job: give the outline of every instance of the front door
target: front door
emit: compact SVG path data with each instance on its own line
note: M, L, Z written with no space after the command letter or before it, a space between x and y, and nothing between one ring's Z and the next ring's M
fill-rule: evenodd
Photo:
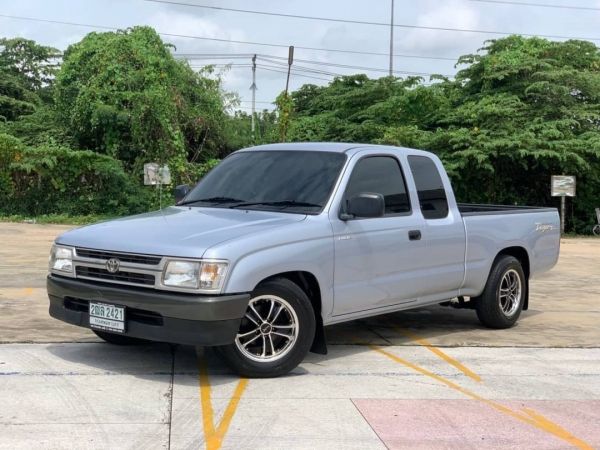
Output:
M334 293L335 297L333 315L338 316L364 311L381 309L402 303L416 301L420 294L421 276L426 249L425 242L419 235L425 226L423 216L413 213L400 161L393 155L379 155L365 156L358 160L352 170L342 201L342 210L348 199L362 192L378 193L383 195L385 200L385 216L377 218L357 218L343 221L336 217L332 219L335 253Z

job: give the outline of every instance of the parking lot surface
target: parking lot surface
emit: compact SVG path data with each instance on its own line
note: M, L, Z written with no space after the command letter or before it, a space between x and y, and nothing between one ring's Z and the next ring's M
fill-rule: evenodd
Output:
M558 267L531 282L530 309L522 314L519 324L511 330L489 330L480 326L473 311L431 307L337 325L327 329L329 355L310 355L290 376L268 380L241 379L226 368L211 349L159 344L117 347L99 341L92 332L50 319L44 285L48 251L55 236L69 227L0 223L0 404L0 448L12 449L49 448L186 448L358 448L462 449L467 448L600 448L600 239L563 239Z

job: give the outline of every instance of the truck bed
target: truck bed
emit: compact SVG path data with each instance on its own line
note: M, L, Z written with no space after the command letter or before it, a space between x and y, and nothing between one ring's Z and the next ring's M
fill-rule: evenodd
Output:
M493 215L517 214L524 213L528 213L551 212L556 211L557 208L524 206L504 205L482 204L458 203L458 209L462 216Z

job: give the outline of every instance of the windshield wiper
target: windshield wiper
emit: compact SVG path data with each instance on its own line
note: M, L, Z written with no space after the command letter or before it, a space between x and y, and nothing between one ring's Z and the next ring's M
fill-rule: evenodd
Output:
M241 203L229 206L230 208L234 208L252 206L258 205L273 206L278 206L283 208L288 207L317 207L321 209L322 205L306 202L297 201L293 200L284 200L282 201L273 201L251 202Z
M182 206L197 203L214 203L218 204L233 203L240 203L245 201L243 200L237 199L229 197L213 197L201 199L191 200L183 202L177 204L177 206Z

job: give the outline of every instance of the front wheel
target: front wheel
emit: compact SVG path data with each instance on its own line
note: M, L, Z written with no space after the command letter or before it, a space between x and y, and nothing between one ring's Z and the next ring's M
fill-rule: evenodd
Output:
M475 306L478 317L482 324L491 328L500 329L512 327L517 321L521 313L527 293L527 282L520 261L510 255L503 255L497 259L490 272L484 291L481 296L475 299Z
M217 348L228 365L242 376L256 378L276 377L287 373L295 368L304 358L310 349L315 335L316 323L314 312L310 300L302 289L290 280L283 278L276 278L261 284L254 290L234 343Z
M598 225L594 225L592 231L594 235L599 236L600 236L600 224L596 224Z

